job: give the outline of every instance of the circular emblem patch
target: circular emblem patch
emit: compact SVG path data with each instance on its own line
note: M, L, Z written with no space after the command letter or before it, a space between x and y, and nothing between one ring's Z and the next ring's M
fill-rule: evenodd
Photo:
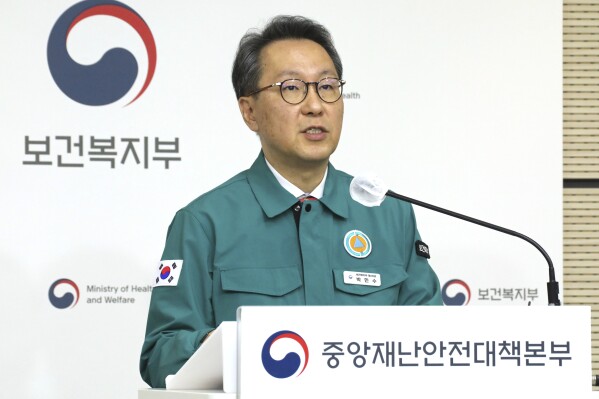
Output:
M372 245L370 240L366 234L358 230L352 230L347 232L344 238L344 247L349 254L354 257L359 258L365 258L370 254L372 249Z

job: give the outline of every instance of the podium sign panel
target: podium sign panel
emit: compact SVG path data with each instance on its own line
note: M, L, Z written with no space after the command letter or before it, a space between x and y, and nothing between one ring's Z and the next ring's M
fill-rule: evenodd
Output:
M241 307L238 311L238 394L241 399L251 399L325 397L362 398L374 397L378 399L430 395L457 395L461 398L482 397L487 398L543 394L547 398L586 397L591 395L591 344L589 307Z
M225 321L218 326L184 365L178 370L176 374L167 376L165 383L167 390L221 390L227 393L237 393L237 327L235 322Z

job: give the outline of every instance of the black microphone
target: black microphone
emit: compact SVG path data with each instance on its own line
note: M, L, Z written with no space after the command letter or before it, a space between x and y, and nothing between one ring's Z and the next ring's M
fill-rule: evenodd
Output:
M555 273L552 260L544 249L536 242L530 238L518 232L474 218L414 199L401 195L390 190L387 187L381 180L375 177L363 176L355 176L350 185L350 194L353 199L361 204L369 207L378 206L382 203L386 196L398 199L450 216L491 229L520 238L529 243L539 250L546 260L549 268L549 282L547 283L548 305L557 306L561 305L559 298L559 285L555 278Z

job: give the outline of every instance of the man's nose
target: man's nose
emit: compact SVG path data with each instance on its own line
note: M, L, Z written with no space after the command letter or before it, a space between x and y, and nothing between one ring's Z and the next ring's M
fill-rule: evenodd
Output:
M310 83L307 89L308 91L305 99L302 103L302 108L304 111L304 113L310 114L310 113L314 114L318 114L322 112L323 106L323 101L318 94L317 87L317 83Z

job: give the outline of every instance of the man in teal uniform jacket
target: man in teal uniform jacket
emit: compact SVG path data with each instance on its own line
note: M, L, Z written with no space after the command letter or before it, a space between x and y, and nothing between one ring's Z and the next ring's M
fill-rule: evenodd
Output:
M237 306L246 305L441 305L439 281L427 261L428 253L420 239L411 205L391 199L376 207L365 207L349 196L350 176L334 168L328 161L339 140L343 117L342 64L325 27L305 18L281 16L272 20L262 32L247 33L241 40L233 70L233 82L243 120L260 138L262 150L252 167L201 196L179 211L169 227L159 275L152 296L140 365L142 377L152 387L164 387L166 375L175 373L197 349L205 337L224 320L235 320Z

